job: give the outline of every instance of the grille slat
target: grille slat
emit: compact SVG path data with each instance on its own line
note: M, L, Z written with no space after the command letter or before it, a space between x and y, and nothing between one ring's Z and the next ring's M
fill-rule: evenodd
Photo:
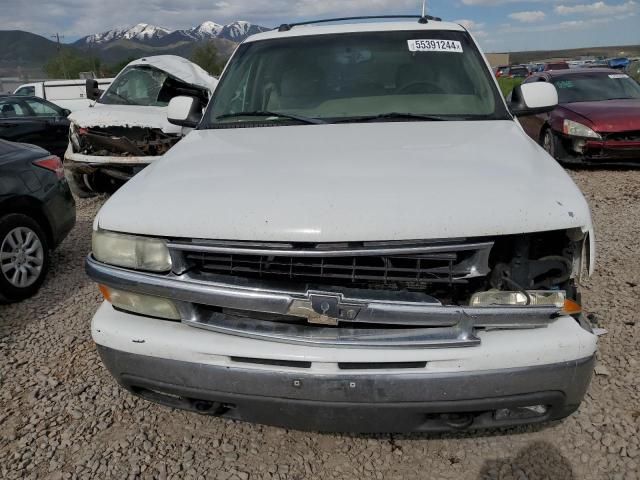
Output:
M254 253L248 248L246 253L239 249L231 253L227 251L194 251L186 248L182 253L186 268L192 273L239 276L250 278L303 281L337 285L375 284L383 287L401 284L410 285L447 284L453 285L467 282L468 278L482 275L486 269L487 246L475 244L466 249L458 245L452 246L451 251L421 252L406 254L365 254L339 256L335 254L326 257L320 249L315 255L292 255L289 251L280 253L279 251Z

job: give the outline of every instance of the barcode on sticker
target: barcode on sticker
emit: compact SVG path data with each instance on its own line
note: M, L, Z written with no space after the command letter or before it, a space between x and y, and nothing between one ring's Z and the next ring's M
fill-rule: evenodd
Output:
M624 74L613 74L609 75L609 78L614 79L622 79L629 78L628 75Z
M414 52L448 52L463 53L463 49L460 41L427 39L423 39L421 40L408 40L409 51Z

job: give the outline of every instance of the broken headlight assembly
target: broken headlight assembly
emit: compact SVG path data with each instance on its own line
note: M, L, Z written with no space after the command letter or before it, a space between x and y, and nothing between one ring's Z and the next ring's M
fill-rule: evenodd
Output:
M491 291L476 293L471 297L470 305L475 307L482 306L516 306L520 305L525 306L529 305L542 306L555 306L559 308L564 307L566 296L566 292L562 291L509 291L489 290Z
M120 267L152 272L169 272L172 266L170 254L165 241L160 239L118 233L101 230L93 232L92 245L93 255L99 262Z
M492 307L511 306L534 307L538 306L556 307L561 315L577 315L582 312L578 282L583 270L588 270L589 242L588 233L580 229L571 229L566 231L555 231L505 237L497 241L492 251L491 272L485 284L471 292L468 303L472 307Z
M80 139L79 134L79 130L76 124L72 122L70 123L69 138L69 139L72 145L74 152L79 152L81 149Z

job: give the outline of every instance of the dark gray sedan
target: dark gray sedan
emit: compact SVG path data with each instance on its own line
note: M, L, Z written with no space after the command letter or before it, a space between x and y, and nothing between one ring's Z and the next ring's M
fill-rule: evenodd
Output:
M16 302L35 294L44 281L48 267L50 250L58 246L74 226L76 217L75 202L65 179L63 167L60 158L37 146L17 143L0 140L0 303Z
M0 139L35 144L62 158L68 145L69 125L68 116L71 112L50 102L36 97L24 96L0 96Z

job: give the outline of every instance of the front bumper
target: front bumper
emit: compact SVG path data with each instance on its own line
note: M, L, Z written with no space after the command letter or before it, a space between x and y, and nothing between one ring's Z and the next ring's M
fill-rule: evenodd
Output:
M150 357L99 347L103 362L119 383L131 392L149 400L171 407L238 420L301 430L368 433L397 432L444 432L464 429L495 428L563 419L579 407L590 381L594 357L552 365L465 373L434 374L430 373L382 373L358 375L313 374L223 367ZM540 405L547 409L536 413L525 408Z
M74 153L70 144L64 156L65 175L73 192L82 197L90 193L112 193L151 163L162 157L150 156L143 157L123 156L93 156Z
M92 334L106 366L120 384L136 395L167 406L239 420L304 430L353 432L438 432L469 428L502 427L560 419L575 411L583 399L591 378L597 339L569 317L561 317L546 328L522 330L480 332L481 345L465 348L338 348L291 345L224 334L190 327L183 323L163 321L119 312L106 302L97 312L92 323ZM503 412L542 404L549 409L541 414L524 418Z
M572 137L564 137L566 155L560 160L567 165L607 165L611 166L636 167L640 166L640 141L585 140L584 145L581 149L583 153L579 153L574 150L573 145L576 139Z

